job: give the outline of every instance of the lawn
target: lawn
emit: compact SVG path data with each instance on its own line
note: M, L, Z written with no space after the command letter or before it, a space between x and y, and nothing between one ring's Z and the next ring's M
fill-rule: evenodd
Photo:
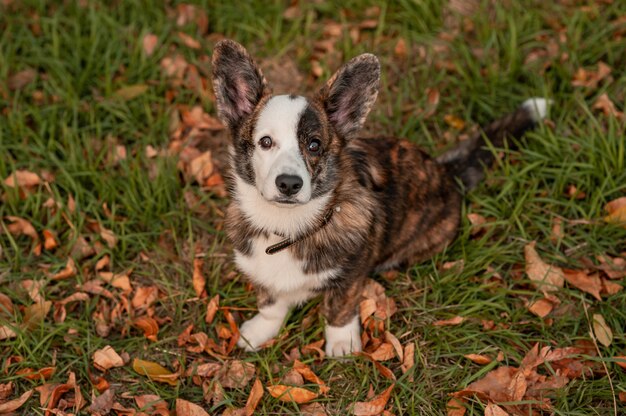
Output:
M626 119L626 2L615 0L578 1L404 0L389 2L260 1L179 3L3 0L0 9L0 414L187 415L301 414L490 415L618 415L626 412L626 319L626 140L624 134ZM319 350L324 331L317 300L293 312L276 340L256 354L236 349L237 325L255 312L254 294L234 266L222 226L227 201L223 181L228 133L217 120L210 78L210 56L215 43L226 36L244 44L257 59L275 92L314 93L341 63L362 52L376 53L382 64L381 93L362 134L406 137L436 155L476 130L478 126L514 109L528 97L543 96L555 101L546 120L513 148L491 149L499 156L486 181L468 195L459 239L431 261L372 277L371 316L362 316L370 339L366 354L344 359L324 358ZM294 386L285 395L275 386Z

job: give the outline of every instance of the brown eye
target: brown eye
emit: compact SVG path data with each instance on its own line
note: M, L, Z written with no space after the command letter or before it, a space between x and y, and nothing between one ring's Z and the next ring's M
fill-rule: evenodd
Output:
M262 148L266 150L271 148L272 146L272 139L268 136L264 136L259 140L259 144L261 147Z
M320 140L316 139L313 139L309 142L308 147L308 151L313 154L317 154L320 152L321 148L321 144Z

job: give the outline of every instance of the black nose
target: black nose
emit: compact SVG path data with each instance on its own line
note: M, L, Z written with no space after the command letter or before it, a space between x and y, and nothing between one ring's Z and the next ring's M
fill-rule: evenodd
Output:
M281 193L286 196L290 196L298 193L302 187L303 181L298 175L292 175L282 174L277 177L275 182L277 187Z

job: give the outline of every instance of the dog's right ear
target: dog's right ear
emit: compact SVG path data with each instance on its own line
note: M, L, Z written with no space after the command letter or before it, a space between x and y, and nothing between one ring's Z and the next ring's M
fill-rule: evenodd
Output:
M233 130L241 123L243 118L249 115L265 94L269 93L266 80L259 69L243 46L231 40L222 40L216 44L213 52L212 63L213 84L219 118Z

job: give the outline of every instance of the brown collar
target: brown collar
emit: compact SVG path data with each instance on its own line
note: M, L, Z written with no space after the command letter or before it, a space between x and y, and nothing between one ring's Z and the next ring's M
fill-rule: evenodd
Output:
M320 225L316 228L309 232L304 234L296 239L292 239L288 237L281 241L275 244L268 246L265 251L267 255L272 255L277 253L299 242L304 240L317 232L325 226L331 219L333 214L340 211L340 206L336 206L329 209L325 214Z

